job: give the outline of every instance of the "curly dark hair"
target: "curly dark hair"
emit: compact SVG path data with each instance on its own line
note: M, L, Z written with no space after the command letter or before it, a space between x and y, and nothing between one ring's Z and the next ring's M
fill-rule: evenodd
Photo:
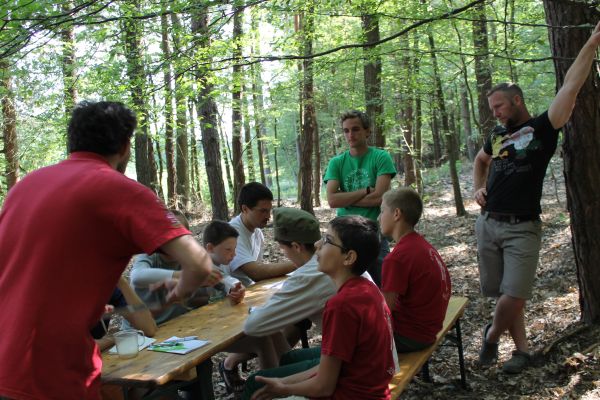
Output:
M101 101L97 102L89 101L82 101L74 108L68 128L68 152L85 151L96 153L105 156L117 154L121 151L124 145L129 142L137 125L135 113L120 102Z

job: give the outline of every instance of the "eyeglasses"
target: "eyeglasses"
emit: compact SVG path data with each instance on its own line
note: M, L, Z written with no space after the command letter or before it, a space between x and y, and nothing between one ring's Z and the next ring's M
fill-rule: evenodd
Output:
M322 241L322 245L329 244L330 244L341 249L342 252L345 253L347 252L347 249L341 245L334 243L330 237L326 235L323 235L321 239Z

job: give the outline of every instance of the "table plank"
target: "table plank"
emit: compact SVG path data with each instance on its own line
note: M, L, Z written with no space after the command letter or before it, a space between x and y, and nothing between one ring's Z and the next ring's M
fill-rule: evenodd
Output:
M259 306L265 303L284 281L285 276L264 281L247 288L244 301L237 305L231 305L229 299L224 299L189 312L167 322L160 326L155 337L159 342L173 336L197 336L202 340L211 340L209 344L187 354L183 355L157 352L144 349L134 358L125 360L106 352L102 354L103 363L102 374L102 382L120 385L152 387L165 384L179 375L192 369L197 365L219 352L243 336L243 326L248 314L249 306Z

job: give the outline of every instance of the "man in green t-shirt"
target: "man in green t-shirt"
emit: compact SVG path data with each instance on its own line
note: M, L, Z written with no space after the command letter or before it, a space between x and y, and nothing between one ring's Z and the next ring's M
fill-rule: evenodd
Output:
M359 111L350 111L343 114L340 119L345 138L350 149L330 159L324 178L326 185L329 207L337 208L337 216L350 215L360 215L376 221L379 215L383 194L390 189L392 179L397 172L388 151L369 146L367 140L371 133L370 120L367 114ZM381 252L376 264L367 270L377 285L381 287L381 266L383 259L389 252L389 243L384 239L381 246Z

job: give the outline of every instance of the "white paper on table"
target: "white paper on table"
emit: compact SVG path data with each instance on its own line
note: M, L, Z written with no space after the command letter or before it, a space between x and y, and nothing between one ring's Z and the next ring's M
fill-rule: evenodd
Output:
M144 349L157 340L155 339L144 336L144 341L142 344L138 345L138 350L140 351ZM109 349L109 354L117 354L117 352L116 345Z
M152 351L179 354L186 354L190 352L206 345L210 343L210 341L197 339L188 340L184 340L176 336L173 336L160 343L157 343L157 346L151 347L148 349ZM163 342L176 342L178 343L172 346L159 347Z

